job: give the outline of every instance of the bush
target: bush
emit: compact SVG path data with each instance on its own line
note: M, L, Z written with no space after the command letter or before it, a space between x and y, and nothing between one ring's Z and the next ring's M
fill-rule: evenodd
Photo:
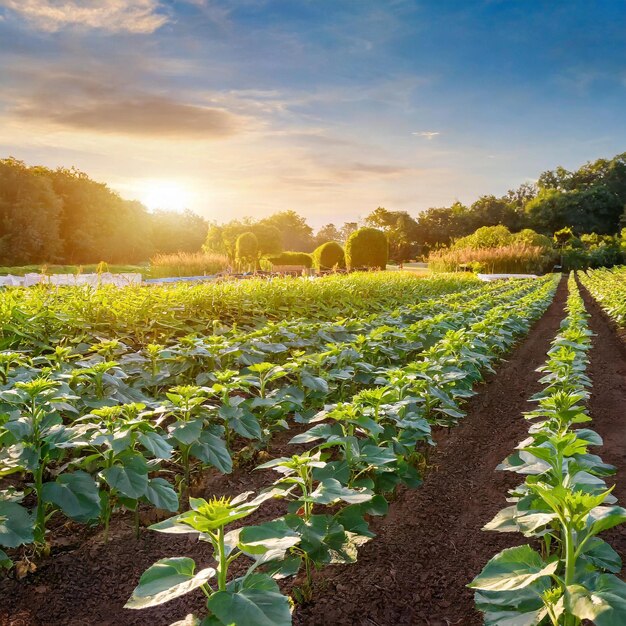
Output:
M259 247L257 238L255 234L251 232L246 232L241 234L237 237L235 251L235 256L237 263L241 266L247 265L256 268Z
M169 254L161 254L157 255L151 259L151 266L150 275L154 278L209 275L225 270L229 264L227 256L219 254L198 252L194 253L180 252Z
M306 268L311 268L313 264L313 260L310 254L302 252L285 251L277 255L267 256L265 260L269 261L272 265L283 266L303 266Z
M346 263L344 249L339 243L333 241L329 241L316 248L312 254L314 267L319 271L331 270L336 266L340 268L345 268Z
M460 249L445 249L431 253L428 260L430 270L436 272L452 272L467 268L480 272L491 273L539 273L550 270L555 260L555 253L538 246L531 246L521 243L516 243L496 248L490 248L474 249L470 248Z
M345 256L346 264L349 270L353 270L359 268L376 268L385 270L388 258L388 239L384 232L374 228L365 227L353 232L347 240L345 251Z
M507 246L513 243L513 236L507 227L501 225L496 226L486 226L479 228L473 233L457 240L452 247L455 249L473 249L498 248Z

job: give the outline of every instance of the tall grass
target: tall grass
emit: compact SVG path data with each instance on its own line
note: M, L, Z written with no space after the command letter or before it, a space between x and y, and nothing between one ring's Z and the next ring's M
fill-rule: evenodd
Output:
M428 260L429 269L435 272L453 272L465 269L486 273L539 273L549 270L555 261L553 254L538 246L532 246L522 243L515 243L510 245L494 248L472 249L468 248L439 250L431 253Z
M159 254L151 259L151 276L155 278L210 275L225 270L229 265L229 261L226 255L222 255L213 253L198 252L194 253L179 252L168 254Z

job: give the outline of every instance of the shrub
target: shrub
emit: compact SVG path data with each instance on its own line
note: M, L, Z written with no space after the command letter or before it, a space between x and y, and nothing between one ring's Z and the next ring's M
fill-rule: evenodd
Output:
M182 252L167 254L161 254L157 255L151 259L151 266L150 275L154 278L209 275L225 270L229 264L227 256L222 254L198 252L194 253Z
M339 243L333 241L329 241L316 248L312 254L314 267L319 271L330 270L337 266L344 269L346 264L344 249Z
M348 239L346 244L345 253L346 264L349 270L363 267L372 268L385 269L388 258L388 242L386 234L378 229L366 227L353 232Z
M451 272L469 268L473 270L488 273L539 273L549 270L555 261L555 253L538 246L529 246L523 243L514 243L509 245L496 248L470 249L445 249L431 253L428 260L430 270L436 272Z
M306 268L311 268L313 264L313 259L309 253L286 251L279 254L265 257L272 265L283 266L303 266Z
M237 237L235 249L235 258L240 267L245 266L256 268L259 247L257 238L255 234L251 232L246 232L241 234Z
M456 241L453 246L454 249L474 249L497 248L509 245L513 242L513 236L507 227L501 225L496 226L486 226L479 228L473 233L467 236L461 238Z

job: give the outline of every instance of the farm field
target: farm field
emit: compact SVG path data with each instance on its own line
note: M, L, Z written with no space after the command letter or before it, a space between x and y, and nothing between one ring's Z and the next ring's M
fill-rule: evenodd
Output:
M482 624L467 586L498 551L529 542L517 534L497 534L480 530L505 505L506 492L520 483L511 473L493 471L528 434L529 399L547 384L537 371L569 326L580 324L581 358L589 378L579 378L584 405L604 443L598 454L617 469L614 497L625 501L623 405L626 398L626 351L617 330L624 325L625 271L618 269L526 280L482 284L468 274L422 277L399 271L305 279L171 287L9 289L0 293L0 517L0 559L10 570L0 582L0 624L170 624L192 613L202 619L211 611L211 624ZM605 537L620 557L626 555L625 516L615 510L616 522ZM578 368L562 379L569 385Z

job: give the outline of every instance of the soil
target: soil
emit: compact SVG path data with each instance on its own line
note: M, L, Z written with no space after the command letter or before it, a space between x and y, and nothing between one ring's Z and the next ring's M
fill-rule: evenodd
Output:
M531 406L526 400L539 389L537 368L542 362L563 317L567 281L562 280L552 305L530 333L467 405L468 415L449 433L442 430L437 433L438 446L430 457L431 468L421 489L400 491L387 516L370 524L378 536L360 549L358 564L327 567L316 575L313 603L298 607L294 613L295 626L361 626L481 624L481 617L474 611L472 593L464 586L480 571L488 559L503 548L523 542L514 535L482 532L481 528L505 503L506 490L519 482L519 476L493 470L523 437L529 426L520 414ZM51 556L38 563L38 570L22 580L0 580L0 624L4 626L41 625L93 625L170 624L191 612L201 610L204 603L201 594L191 594L151 610L136 611L122 609L142 573L157 560L168 556L191 556L200 568L211 565L206 545L191 539L142 530L139 539L133 537L131 517L117 516L113 522L109 544L103 545L101 532L85 532L84 526L67 527ZM618 467L616 495L626 502L626 435L621 426L626 398L626 350L602 313L588 302L595 337L590 370L594 385L590 408L598 431L606 441L601 456ZM251 472L241 469L228 476L209 476L196 486L194 495L231 494L266 486L274 477L273 472ZM271 501L245 523L271 519L283 513L284 503ZM294 431L276 438L269 451L272 456L292 454L295 448L286 446ZM609 539L621 555L626 556L626 531L613 530Z

